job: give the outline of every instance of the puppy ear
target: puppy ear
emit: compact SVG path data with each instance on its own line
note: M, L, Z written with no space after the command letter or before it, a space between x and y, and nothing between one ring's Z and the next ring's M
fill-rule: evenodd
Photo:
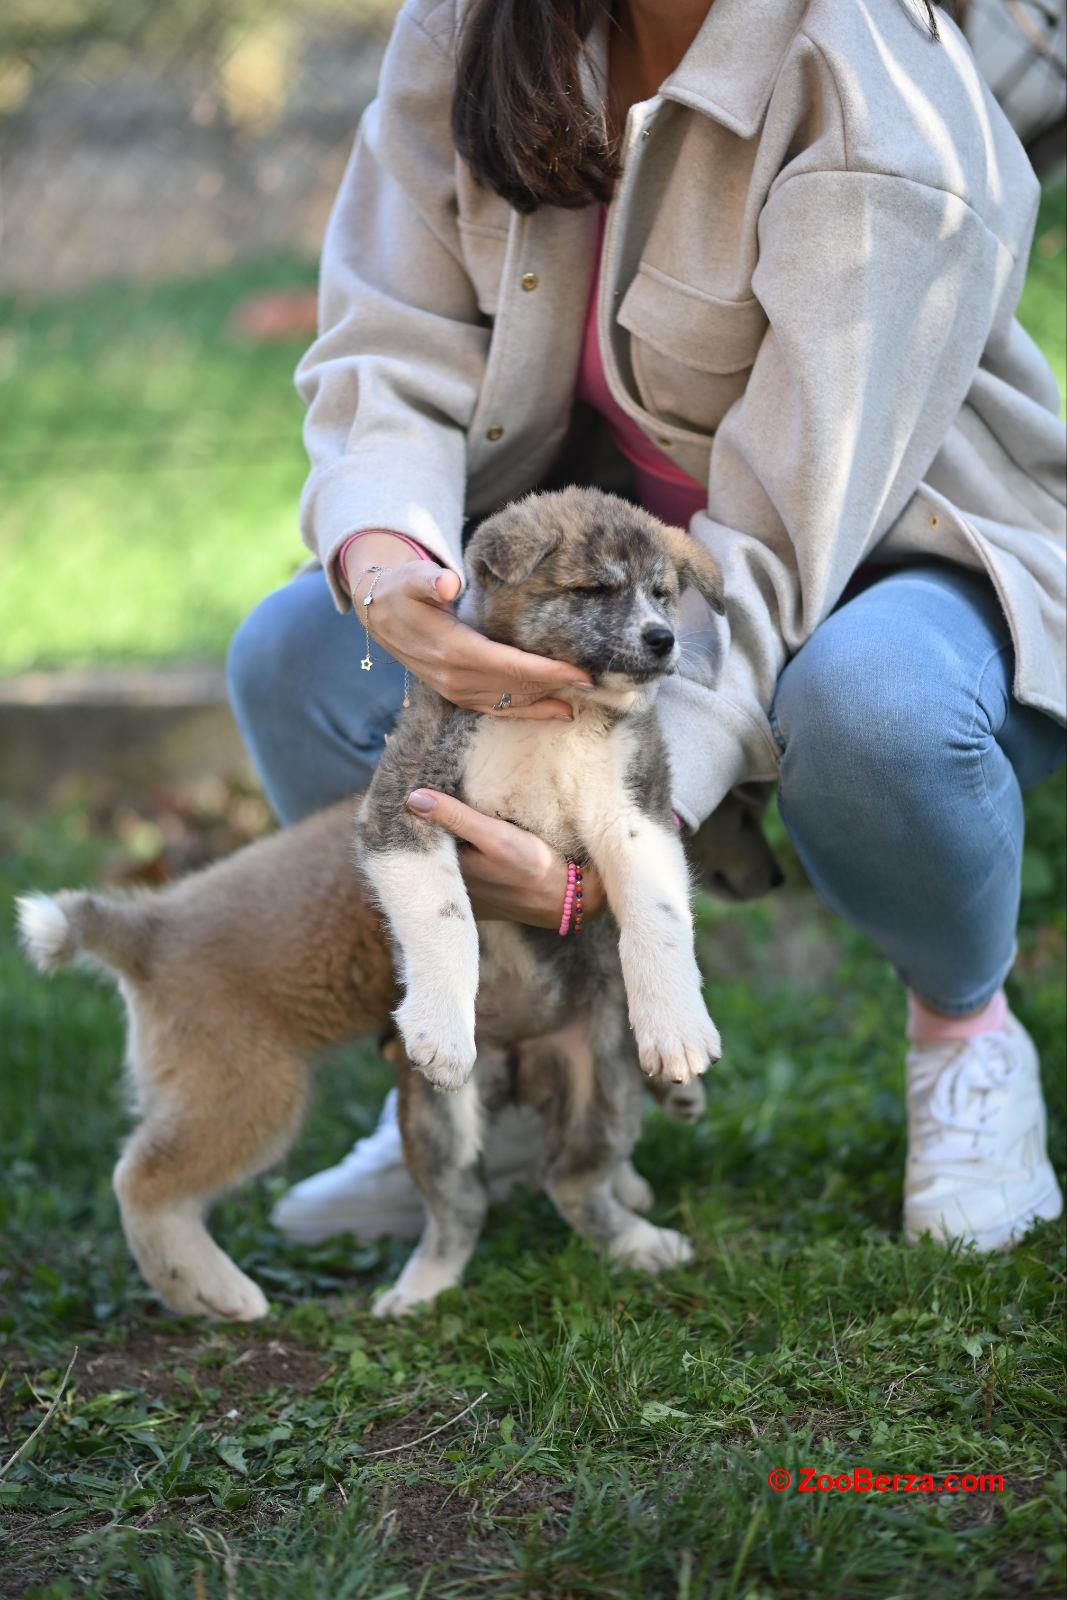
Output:
M717 615L724 615L726 610L721 569L708 551L695 538L678 528L665 527L666 542L680 582L683 587L690 585L698 591Z
M521 505L509 505L483 522L470 539L465 554L467 565L482 581L488 580L510 585L524 582L559 543L559 533L532 509Z

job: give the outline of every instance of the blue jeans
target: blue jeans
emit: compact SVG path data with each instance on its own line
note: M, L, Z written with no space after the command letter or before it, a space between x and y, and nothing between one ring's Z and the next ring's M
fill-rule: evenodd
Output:
M872 940L919 998L941 1012L966 1014L996 993L1013 961L1023 835L1022 791L1052 772L1064 758L1064 730L1050 718L1011 699L1012 646L998 603L985 577L956 568L931 565L893 572L838 608L782 671L771 724L783 752L778 806L812 885L829 905ZM403 672L375 645L373 671L360 671L363 637L356 619L336 613L322 574L313 572L267 597L234 637L227 666L236 719L272 807L285 823L366 786L400 707Z

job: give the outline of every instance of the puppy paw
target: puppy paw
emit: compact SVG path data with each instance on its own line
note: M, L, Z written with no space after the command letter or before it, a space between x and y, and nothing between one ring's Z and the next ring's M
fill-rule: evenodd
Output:
M634 1024L641 1069L649 1076L661 1078L673 1084L687 1085L707 1071L722 1055L721 1041L717 1028L705 1012L686 1021L665 1008L663 1015L649 1025Z
M402 1291L398 1285L377 1298L371 1309L373 1316L380 1320L399 1320L409 1316L429 1303L425 1298L411 1298Z
M659 1228L644 1220L639 1220L611 1242L608 1258L621 1265L651 1274L688 1262L693 1259L693 1246L685 1236L674 1230Z
M176 1212L148 1215L127 1205L123 1209L123 1220L128 1240L144 1277L163 1303L176 1314L214 1318L223 1321L250 1322L267 1316L270 1305L260 1288L213 1241L198 1217Z
M472 1004L469 1008L469 1018L458 1005L433 1016L425 1005L406 999L395 1014L409 1059L437 1089L453 1092L459 1089L469 1080L476 1059Z
M662 1093L661 1106L665 1113L677 1120L690 1123L694 1123L700 1119L706 1108L706 1093L702 1082L698 1078L686 1084L672 1083Z
M161 1297L171 1310L183 1315L206 1316L216 1320L238 1322L251 1322L265 1317L269 1311L269 1303L257 1284L227 1260L225 1270L221 1265L193 1279L185 1272L173 1268L158 1288Z
M417 1249L406 1265L395 1285L376 1300L372 1308L373 1315L382 1320L403 1318L428 1307L441 1293L458 1285L463 1265L454 1261L442 1260L426 1255Z

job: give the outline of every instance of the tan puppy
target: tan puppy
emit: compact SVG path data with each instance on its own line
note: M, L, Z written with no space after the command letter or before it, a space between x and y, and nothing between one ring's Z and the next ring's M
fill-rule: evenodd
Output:
M84 955L116 975L128 1014L127 1064L137 1124L113 1176L126 1236L144 1277L164 1302L176 1311L245 1321L264 1315L268 1304L260 1290L211 1240L202 1218L214 1199L280 1159L296 1134L307 1101L312 1054L343 1039L382 1032L396 999L391 958L350 857L353 804L345 801L160 891L117 897L81 892L23 898L18 907L21 936L32 960L46 972Z
M330 1045L384 1030L399 996L382 927L348 858L355 801L345 801L162 890L121 897L81 891L23 897L18 908L21 937L34 964L47 973L79 958L104 967L116 977L128 1012L128 1075L137 1122L114 1177L127 1240L148 1283L164 1302L178 1312L241 1320L262 1316L268 1305L259 1288L213 1243L202 1220L212 1201L281 1158L297 1130L306 1103L314 1057ZM698 834L699 853L712 856L730 897L743 898L772 888L779 870L760 832L742 826L729 800ZM661 1089L670 1113L691 1120L704 1108L703 1085L698 1083ZM618 1172L619 1196L640 1210L651 1202L644 1181L627 1165ZM386 1051L400 1069L403 1098L410 1101L403 1053L395 1042ZM729 842L726 853L713 842L719 833Z

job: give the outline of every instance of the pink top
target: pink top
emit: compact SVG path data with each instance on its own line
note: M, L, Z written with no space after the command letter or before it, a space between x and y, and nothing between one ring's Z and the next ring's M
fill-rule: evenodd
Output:
M575 397L589 405L604 417L616 447L634 465L638 499L645 509L668 524L686 528L692 515L707 507L707 491L699 482L680 469L665 453L654 446L634 421L624 412L611 395L603 369L597 329L598 285L607 206L601 205L598 229L593 279L589 302Z

